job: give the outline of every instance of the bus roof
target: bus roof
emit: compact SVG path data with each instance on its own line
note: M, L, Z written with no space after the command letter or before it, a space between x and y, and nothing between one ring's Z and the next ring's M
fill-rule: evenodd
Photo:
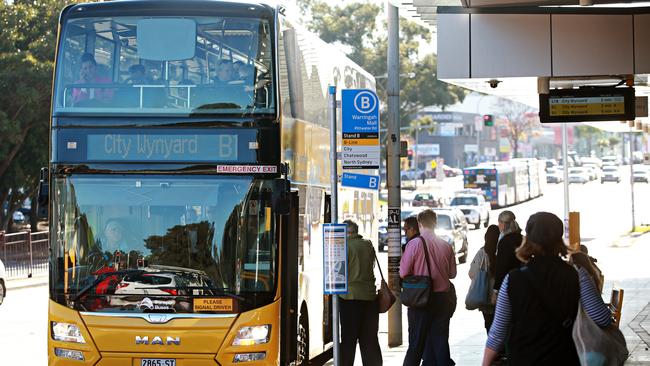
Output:
M207 16L214 15L224 15L245 14L251 17L273 17L276 11L275 7L260 1L242 0L238 1L224 0L184 0L180 1L172 0L122 0L91 3L82 3L69 6L62 11L60 20L67 18L80 18L96 16L126 16L145 13L153 15L160 14L168 15L169 10L179 15L190 14L198 14Z

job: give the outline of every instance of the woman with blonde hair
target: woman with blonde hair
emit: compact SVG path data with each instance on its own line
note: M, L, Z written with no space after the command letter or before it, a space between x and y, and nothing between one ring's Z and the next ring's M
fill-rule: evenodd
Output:
M572 326L578 310L578 306L582 305L588 316L601 327L607 327L611 322L611 313L604 303L589 274L585 269L576 270L562 259L568 254L567 248L563 241L564 230L562 221L554 214L546 212L538 212L530 217L526 226L526 237L521 245L516 251L517 258L526 264L506 275L499 291L494 321L489 333L483 360L483 366L490 366L507 341L509 352L509 363L516 365L580 365L576 349L572 337Z

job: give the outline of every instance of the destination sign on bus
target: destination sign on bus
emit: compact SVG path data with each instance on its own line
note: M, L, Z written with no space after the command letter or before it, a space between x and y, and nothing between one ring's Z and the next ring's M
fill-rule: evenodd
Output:
M266 161L259 158L258 153L263 147L258 142L258 129L222 129L218 130L200 129L189 130L183 129L159 129L155 131L148 129L135 130L119 129L66 129L57 131L54 159L59 162L169 162L227 163L252 164Z
M204 135L130 134L89 134L88 141L87 159L92 160L111 160L140 161L144 160L167 161L235 161L238 156L238 135Z
M586 88L584 89L569 89L551 90L549 94L540 94L540 122L568 122L633 120L635 116L635 97L633 88Z

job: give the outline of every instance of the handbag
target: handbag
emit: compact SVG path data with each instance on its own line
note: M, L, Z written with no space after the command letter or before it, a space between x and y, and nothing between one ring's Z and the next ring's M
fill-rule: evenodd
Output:
M491 305L490 296L491 298L491 293L489 283L489 275L487 269L485 269L485 253L482 258L478 273L472 281L465 300L466 309L470 310L474 310L483 306Z
M402 283L402 290L400 296L402 302L406 307L421 308L426 307L430 304L430 300L432 292L432 279L428 256L428 251L424 239L419 236L425 255L425 260L429 276L410 275L403 278Z
M581 305L579 305L577 314L572 331L572 337L574 341L580 362L581 366L618 366L623 365L629 354L624 336L618 328L612 325L605 328L599 327L586 313Z
M379 313L384 313L388 311L396 300L395 296L390 289L384 277L376 254L373 249L373 253L381 276L381 284L380 289L377 296L378 309Z

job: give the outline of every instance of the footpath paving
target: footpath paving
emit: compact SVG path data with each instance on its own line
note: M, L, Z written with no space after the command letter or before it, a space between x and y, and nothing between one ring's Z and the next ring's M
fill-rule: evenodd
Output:
M40 286L44 286L48 284L48 273L43 274L35 275L30 278L15 278L7 280L6 285L8 294L11 291L19 289Z

